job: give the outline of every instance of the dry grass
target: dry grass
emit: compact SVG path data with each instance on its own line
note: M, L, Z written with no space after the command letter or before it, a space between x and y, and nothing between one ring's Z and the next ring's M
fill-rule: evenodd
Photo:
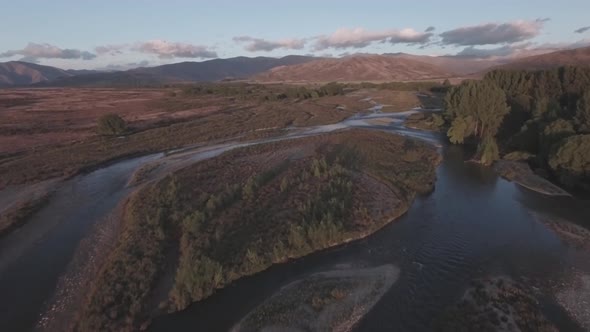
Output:
M6 155L0 161L0 190L4 185L32 182L55 177L69 176L109 161L133 155L150 153L199 143L243 137L262 137L275 134L278 129L290 126L306 126L339 122L355 113L361 104L356 98L343 96L304 100L263 101L255 99L245 101L216 95L196 96L172 95L173 90L142 90L76 89L44 90L5 90L5 98L29 98L38 98L35 104L14 106L2 113L5 134L0 135L1 151ZM134 131L124 138L95 136L93 127L97 116L119 109ZM32 149L16 154L9 154L25 147L32 148L39 144L50 145L42 149ZM50 96L54 93L58 95L69 95L61 103ZM119 95L128 98L114 104L108 102ZM32 119L36 113L43 113L38 123ZM57 110L66 106L73 109L65 113ZM90 100L87 105L81 101L86 95ZM94 100L87 94L95 94ZM337 109L341 104L345 109Z

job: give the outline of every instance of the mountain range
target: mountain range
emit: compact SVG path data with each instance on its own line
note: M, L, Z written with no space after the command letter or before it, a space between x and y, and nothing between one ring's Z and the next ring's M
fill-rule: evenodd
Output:
M340 81L403 81L475 76L496 68L537 70L567 65L590 66L590 47L576 49L559 51L530 57L511 59L479 59L455 56L424 56L401 53L377 55L369 54L357 54L340 58L324 58L291 55L282 58L260 57L238 57L226 59L217 59L200 62L185 62L113 72L103 72L88 70L65 70L53 67L18 61L0 63L0 87L29 86L63 86L84 87L107 86L145 86L184 82L195 82L218 81L232 79L268 82L317 82Z

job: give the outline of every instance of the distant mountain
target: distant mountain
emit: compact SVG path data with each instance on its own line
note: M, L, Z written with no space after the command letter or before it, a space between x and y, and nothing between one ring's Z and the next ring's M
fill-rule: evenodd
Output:
M98 70L94 70L82 69L78 70L72 69L67 69L69 70L65 70L65 71L73 76L79 75L83 75L99 73L103 72L105 71Z
M53 67L18 61L0 63L0 87L23 86L31 85L40 86L70 86L74 87L117 86L145 86L181 82L193 82L216 81L227 79L251 79L264 82L316 82L339 81L403 81L444 78L461 76L480 77L484 73L494 68L517 69L543 69L567 65L590 66L590 47L560 51L529 57L513 59L478 59L456 56L424 56L401 53L378 55L358 54L341 58L320 58L304 56L288 56L281 58L259 57L252 58L240 57L225 59L217 59L200 62L186 62L114 72L103 72L91 70L64 70Z
M18 61L9 61L11 62L0 63L0 87L5 87L17 85L28 85L41 82L53 81L54 80L61 77L70 77L72 74L64 70L53 67Z
M535 70L548 69L563 66L590 66L590 47L583 47L585 48L580 48L568 50L563 50L545 54L521 58L515 60L507 64L496 67L494 68L504 69Z
M287 56L282 58L258 57L254 58L240 57L225 59L217 59L200 62L184 62L153 67L147 67L118 72L106 72L65 77L51 82L44 83L43 85L60 86L122 86L155 85L179 82L194 82L217 81L225 79L244 79L278 66L300 64L319 59L314 57L300 56Z
M230 78L236 79L247 78L275 67L289 65L302 64L319 58L300 56L287 56L282 58L258 57L253 58L243 57L238 57L226 59L217 59L201 62L184 62L148 68L140 68L129 71L153 75L164 78L169 81L217 81Z
M460 76L471 74L483 71L489 68L501 65L506 63L510 60L502 59L504 60L494 59L481 59L458 56L431 56L415 55L403 53L397 53L393 54L384 54L393 57L420 61L434 65L442 69L456 74Z
M450 77L454 75L450 72L432 64L407 58L383 55L357 55L348 57L318 60L296 65L277 67L254 77L255 81L272 82L311 82L348 81L399 81L418 80Z

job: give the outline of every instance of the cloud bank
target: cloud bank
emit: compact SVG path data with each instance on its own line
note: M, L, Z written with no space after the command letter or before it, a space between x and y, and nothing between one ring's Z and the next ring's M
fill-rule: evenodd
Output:
M433 35L431 32L419 32L413 29L392 30L378 31L370 31L363 28L356 28L352 29L346 28L342 28L329 35L324 35L316 38L316 41L313 47L314 51L324 50L330 48L336 49L355 48L363 48L375 42L379 42L384 43L388 42L394 44L400 43L413 44L422 44L428 42Z
M43 44L31 43L30 41L23 49L17 50L10 50L0 54L0 57L5 57L22 56L22 60L33 62L36 62L40 59L74 59L91 60L97 57L95 54L89 52L76 49L63 49L47 43Z
M507 44L525 41L533 38L539 35L545 23L548 19L538 19L533 21L522 20L505 23L490 23L472 26L462 27L444 32L440 34L442 45L465 46Z
M299 50L304 48L306 43L306 39L288 39L276 41L271 41L260 38L258 38L247 36L239 36L233 38L233 42L245 43L245 50L252 52L263 51L272 51L278 49L282 49Z
M163 40L152 40L136 44L132 49L141 53L157 55L160 59L185 58L216 58L218 54L205 46L176 42L171 42Z

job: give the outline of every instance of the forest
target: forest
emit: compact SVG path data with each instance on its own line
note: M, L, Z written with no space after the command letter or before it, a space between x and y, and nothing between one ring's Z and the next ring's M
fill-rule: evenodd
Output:
M444 118L448 128L447 134L451 143L477 145L476 159L485 164L490 164L501 157L506 159L526 161L539 174L550 178L570 189L590 190L590 68L574 67L562 67L556 69L537 71L522 71L500 70L491 71L480 81L468 80L450 89L445 99L445 109Z

